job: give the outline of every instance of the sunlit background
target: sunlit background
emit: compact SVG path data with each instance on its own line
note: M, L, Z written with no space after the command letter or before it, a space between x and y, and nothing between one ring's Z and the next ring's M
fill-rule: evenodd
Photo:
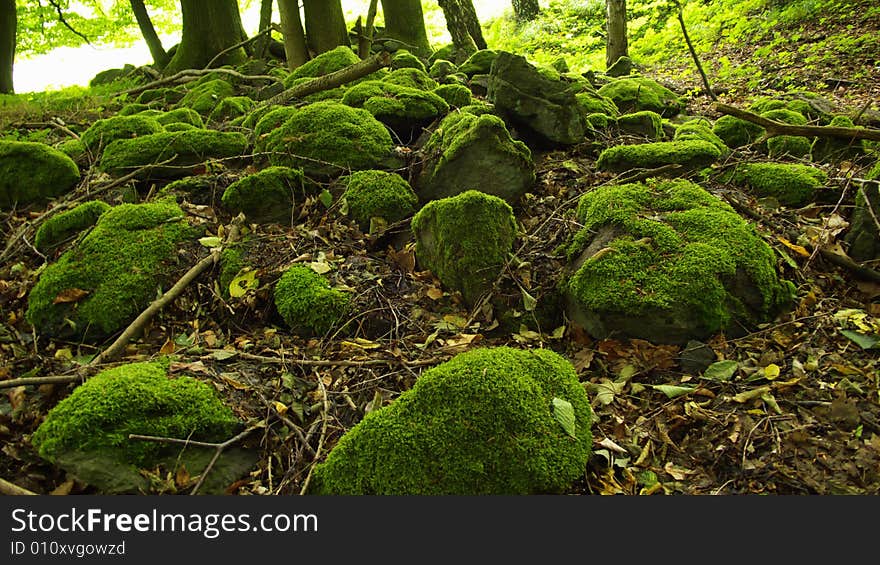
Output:
M152 59L145 43L139 42L131 46L125 47L106 45L58 48L50 53L30 58L16 57L14 69L14 85L17 93L44 91L75 85L85 85L100 71L129 64L138 66L150 63ZM500 15L510 8L510 0L475 0L474 4L481 21ZM242 10L243 25L249 34L257 33L259 26L259 2L255 0L249 8ZM435 45L449 40L441 14L437 11L436 16L427 22L432 34L430 38ZM347 21L353 21L367 10L368 0L343 0ZM160 36L166 48L179 42L179 33ZM274 22L278 19L276 7Z

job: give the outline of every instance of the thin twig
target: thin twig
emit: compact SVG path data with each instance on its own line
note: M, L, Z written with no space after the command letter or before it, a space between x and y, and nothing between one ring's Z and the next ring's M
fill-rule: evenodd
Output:
M5 495L38 495L34 492L19 486L0 478L0 494Z
M315 468L318 463L326 437L327 425L329 418L329 403L326 390L323 383L321 375L318 373L317 378L318 384L321 390L323 399L322 426L321 433L316 451L315 456L300 491L301 496L307 493L309 484Z
M227 354L232 353L245 359L267 363L288 365L286 364L317 367L359 367L389 365L398 364L411 367L439 364L444 359L432 358L415 360L411 361L402 359L370 359L361 361L345 360L334 360L294 359L259 355L241 351L232 351L224 349L208 349L202 359L214 359L215 353Z

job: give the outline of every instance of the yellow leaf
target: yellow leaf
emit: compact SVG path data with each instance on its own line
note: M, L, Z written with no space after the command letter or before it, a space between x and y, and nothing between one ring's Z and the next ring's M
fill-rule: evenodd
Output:
M803 257L809 257L810 253L802 246L792 243L786 239L781 237L776 238L784 245L799 255Z
M780 367L775 364L768 364L764 369L764 374L765 378L772 381L779 377L780 373Z
M740 403L744 403L750 400L761 397L761 396L770 392L770 386L762 386L755 389L743 392L736 395L733 398L734 401Z
M427 290L427 296L433 300L439 300L443 295L443 291L435 287L432 287Z
M174 342L170 339L166 339L166 341L160 349L160 355L169 355L175 352L176 346Z
M319 274L323 274L329 272L331 269L330 265L326 262L321 261L317 261L309 264L310 268L315 272Z
M288 406L278 401L273 401L273 405L276 411L280 416L284 416L287 412L288 410Z

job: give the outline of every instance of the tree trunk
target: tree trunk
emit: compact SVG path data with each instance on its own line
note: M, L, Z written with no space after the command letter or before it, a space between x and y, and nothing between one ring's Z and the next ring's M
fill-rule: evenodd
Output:
M0 0L0 94L14 94L13 79L13 70L16 41L17 18L15 0Z
M512 0L512 5L516 22L522 22L531 21L535 19L540 12L538 0Z
M261 3L259 28L257 32L262 32L271 26L273 11L273 4L274 0L262 0ZM258 58L265 58L268 50L268 46L271 40L271 36L268 31L255 40L254 55Z
M438 3L442 10L446 21L447 27L457 52L457 63L463 62L463 60L476 51L478 47L469 31L465 15L458 0L438 0Z
M627 24L626 5L626 0L606 0L606 9L607 17L606 28L607 32L606 47L606 68L611 67L621 56L628 56Z
M406 43L406 48L414 54L427 57L431 54L432 50L429 43L425 26L423 12L420 0L382 0L385 25L385 36Z
M288 69L292 71L303 64L309 59L307 46L298 4L298 0L278 0L278 5Z
M465 21L469 34L472 38L477 48L482 50L488 48L486 40L484 38L478 16L472 0L457 0L464 15Z
M174 56L165 69L165 74L172 74L185 69L200 69L205 67L217 54L244 40L237 0L181 0L182 16L182 39ZM246 57L244 49L240 48L231 51L218 61L219 65L241 63Z
M309 49L316 55L333 49L341 45L351 46L340 0L303 0L305 23L306 39Z
M161 42L153 25L146 7L143 0L130 0L130 5L138 24L141 33L148 47L156 67L163 69L169 61L169 57Z

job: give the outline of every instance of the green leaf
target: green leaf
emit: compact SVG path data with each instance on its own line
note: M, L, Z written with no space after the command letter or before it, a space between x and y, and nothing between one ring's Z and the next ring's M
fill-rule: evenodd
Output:
M703 377L711 380L724 381L731 379L738 369L738 362L731 360L726 360L713 363L707 367L703 374Z
M664 393L670 399L689 394L697 389L694 387L688 387L672 385L651 385L654 389Z
M205 247L211 248L220 246L222 241L220 237L214 236L207 236L201 238L198 240L201 245Z
M535 310L537 303L537 299L536 299L522 287L520 287L522 295L523 301L523 305L525 310L530 312Z
M230 297L237 298L244 296L248 290L255 289L259 287L259 281L256 277L256 271L251 269L240 273L229 284L229 288L228 288Z
M865 350L877 347L880 342L880 336L864 334L856 331L848 330L840 330L841 333Z
M332 204L333 200L332 195L329 190L325 188L321 192L318 197L320 201L326 208L330 208Z
M554 417L560 424L569 436L576 439L575 414L574 409L571 403L563 399L556 397L552 398L552 408Z

